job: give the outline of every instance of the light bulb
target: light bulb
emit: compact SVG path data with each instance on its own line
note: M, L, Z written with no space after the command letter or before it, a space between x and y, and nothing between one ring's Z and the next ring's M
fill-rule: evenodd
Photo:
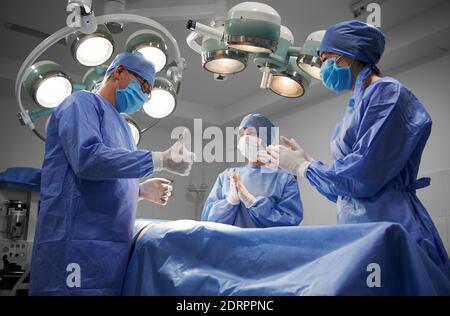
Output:
M156 73L162 70L166 64L167 58L163 51L158 48L154 47L146 46L148 47L143 47L138 50L138 52L142 53L145 58L150 61L155 65L155 71Z
M143 107L146 114L153 118L163 118L171 114L175 107L176 102L174 96L169 92L165 90L159 89L154 89L151 94L151 99L146 103L145 103Z
M269 53L273 52L269 49L250 45L237 44L234 44L232 45L228 45L232 48L241 51L253 53L258 54Z
M242 71L246 66L245 64L238 60L226 58L219 58L221 59L212 60L206 63L205 67L208 71L219 74L233 74Z
M82 65L91 67L100 65L107 61L111 56L113 52L113 44L108 39L101 37L94 37L88 38L81 42L79 46L76 51L76 58Z
M278 76L273 76L270 89L274 92L284 97L294 98L302 96L304 94L304 90L303 86L294 80L290 78L285 76L277 75Z
M38 103L40 105L47 108L52 108L57 106L67 97L72 93L72 84L67 78L58 76L54 76L43 80L39 85L36 91L36 100Z

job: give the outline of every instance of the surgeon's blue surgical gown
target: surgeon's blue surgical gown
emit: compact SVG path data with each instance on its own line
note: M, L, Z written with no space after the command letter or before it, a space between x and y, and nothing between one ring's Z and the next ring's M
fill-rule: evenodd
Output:
M425 178L417 180L418 171L422 153L431 131L432 123L431 118L417 98L404 86L394 79L386 77L372 84L360 93L356 92L350 100L343 120L337 127L332 138L331 148L334 161L330 166L319 162L313 162L307 170L306 177L313 186L332 201L337 202L337 212L338 222L343 224L385 221L400 223L411 235L436 264L450 277L450 268L449 259L438 233L428 213L416 195L416 191L429 185L431 179ZM359 84L369 75L369 69L364 69L360 75Z
M219 175L213 188L204 206L202 216L202 220L232 225L244 228L261 228L281 226L294 226L299 225L303 218L303 210L298 183L292 175L281 171L275 171L266 167L254 166L245 166L243 167L227 169ZM236 205L228 203L227 198L230 191L230 180L228 174L230 172L238 173L242 182L250 193L256 197L256 203L250 208L246 208L242 202Z
M73 93L54 110L48 128L42 175L41 192L41 204L33 252L31 275L30 295L120 295L128 259L139 190L138 179L149 175L153 172L151 152L137 150L127 123L107 100L98 95L84 91Z

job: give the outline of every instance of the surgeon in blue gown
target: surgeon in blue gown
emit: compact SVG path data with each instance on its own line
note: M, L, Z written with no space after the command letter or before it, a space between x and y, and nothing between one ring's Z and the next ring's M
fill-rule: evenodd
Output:
M193 154L187 150L181 138L166 152L153 152L137 149L127 123L119 113L130 114L139 110L150 95L155 75L155 66L139 53L125 53L117 56L108 69L102 85L97 93L82 91L76 92L67 98L54 110L49 123L42 171L40 212L38 218L32 258L30 290L30 295L120 295L128 259L137 203L141 198L164 206L171 194L170 182L165 179L150 179L139 184L139 179L152 175L155 171L166 170L179 175L187 175L192 165Z
M261 152L258 159L274 167L278 167L304 178L322 194L330 200L337 203L337 218L339 224L378 222L382 221L400 223L417 243L441 269L446 276L450 279L450 264L448 256L435 226L425 208L416 195L416 190L427 187L430 183L430 178L417 179L422 154L431 131L432 121L424 106L409 89L393 78L382 77L376 66L384 52L385 44L385 35L376 28L365 23L357 21L347 21L331 26L326 32L318 53L322 61L321 75L323 84L336 93L353 91L344 117L333 133L331 141L331 150L334 161L329 165L312 159L294 139L282 138L281 145L270 147Z
M258 149L264 148L273 141L272 129L274 126L269 119L260 114L250 114L243 119L239 128L240 137L238 147L239 151L248 159L248 165L241 167L227 169L219 175L213 188L205 203L202 215L202 220L222 223L245 228L263 228L281 226L294 226L299 225L303 217L303 210L298 183L293 175L283 171L276 171L265 166L257 160Z

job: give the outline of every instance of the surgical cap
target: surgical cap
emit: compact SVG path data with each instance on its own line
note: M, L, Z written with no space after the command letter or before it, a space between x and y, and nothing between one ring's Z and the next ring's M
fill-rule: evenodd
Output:
M322 52L322 51L345 56L372 66L375 66L380 60L385 48L385 35L377 28L361 21L354 20L352 21L340 22L328 28L321 43L318 53Z
M152 86L154 85L155 75L155 67L153 63L145 58L140 52L136 52L130 53L128 52L117 55L106 71L106 76L109 77L116 69L119 65L123 65L128 70L136 74L140 77L148 82Z
M253 129L257 134L260 137L265 141L268 146L272 143L272 128L274 125L268 118L258 113L254 113L248 115L244 117L240 124L239 129L240 130L244 128ZM265 129L260 130L261 127L265 127Z

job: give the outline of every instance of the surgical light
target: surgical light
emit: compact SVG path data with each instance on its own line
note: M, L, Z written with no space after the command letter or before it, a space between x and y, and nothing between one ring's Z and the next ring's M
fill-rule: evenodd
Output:
M263 73L263 75L260 87L264 89L270 88L270 83L272 79L272 75L286 70L289 62L289 57L288 53L289 49L294 43L294 38L292 33L286 26L281 26L280 31L280 38L277 46L277 50L271 54L263 53L265 54L257 54L255 58L254 57L254 62L257 66Z
M69 35L66 40L68 45L71 49L72 55L75 60L82 65L91 67L100 65L104 63L112 56L114 49L114 41L112 36L104 24L99 24L96 31L90 34L85 34L79 31Z
M246 53L231 49L227 49L225 45L220 41L213 39L206 39L202 44L202 64L205 69L210 72L223 75L228 75L238 73L242 71L246 68L248 58Z
M149 116L153 118L160 119L169 116L175 109L177 102L177 89L171 81L166 78L162 77L157 77L153 86L150 100L144 104L143 109L145 113Z
M48 108L52 108L57 106L67 97L72 93L72 83L69 77L56 62L49 61L40 61L30 67L25 76L24 86L28 93L33 98L34 102L43 107Z
M84 88L88 91L93 91L103 80L106 73L106 71L108 67L103 65L101 66L97 66L90 69L86 72L82 79L82 84L83 82Z
M173 46L174 60L164 75L172 82L173 87L174 106L169 104L171 113L176 105L176 95L182 78L182 74L185 67L185 59L181 57L179 46L173 36L163 25L152 19L137 14L111 14L95 17L92 10L87 17L82 10L76 10L77 8L87 4L90 0L72 0L73 5L68 8L71 13L68 17L66 26L58 30L43 41L32 50L21 66L17 75L15 87L14 86L17 104L20 110L17 116L22 125L29 127L40 139L45 141L45 136L41 134L34 122L38 119L52 113L52 108L56 106L75 89L90 89L100 82L101 74L91 71L83 77L83 82L72 83L71 79L65 74L57 64L50 62L34 64L48 49L65 38L68 47L71 51L74 59L80 64L81 55L82 51L78 52L81 45L90 38L101 37L108 42L105 58L94 58L88 54L84 57L89 60L98 59L88 65L100 66L112 55L114 48L114 43L111 36L104 23L118 23L122 24L135 23L158 30ZM39 109L26 109L22 101L23 95L25 89L32 97L35 102L43 107ZM94 47L94 55L101 52ZM78 21L81 17L81 25L72 22ZM99 66L95 71L99 70L104 71ZM153 125L147 128L141 133L150 129ZM88 8L84 7L86 14ZM58 78L49 80L54 77Z
M305 93L306 89L309 87L310 79L296 64L295 58L291 58L291 60L286 70L278 74L273 75L270 85L270 90L275 93L281 96L289 98L297 98L302 97Z
M280 35L281 16L273 8L265 4L256 2L243 2L230 9L224 27L224 40L226 45L237 50L253 53L270 53L276 51L278 42Z
M322 40L325 34L325 31L317 31L309 35L306 40L300 51L300 54L297 59L297 63L298 67L317 80L321 80L320 71L322 63L317 53L320 46Z
M164 40L158 33L148 30L140 30L130 35L126 43L126 52L133 52L137 51L142 53L146 59L152 62L155 66L156 73L165 67L167 60L167 47Z
M134 141L136 146L139 144L141 137L140 129L136 122L129 116L127 114L121 113L121 115L125 120L128 124L129 127Z

